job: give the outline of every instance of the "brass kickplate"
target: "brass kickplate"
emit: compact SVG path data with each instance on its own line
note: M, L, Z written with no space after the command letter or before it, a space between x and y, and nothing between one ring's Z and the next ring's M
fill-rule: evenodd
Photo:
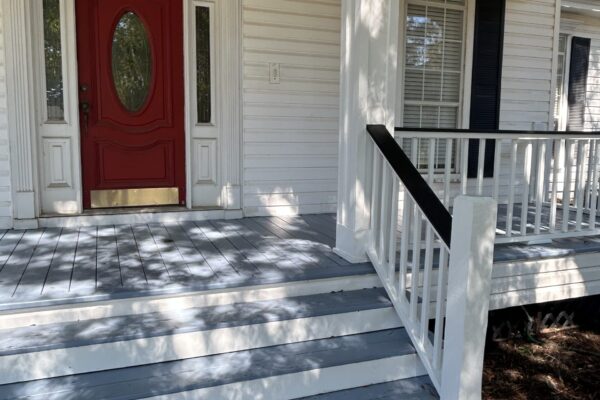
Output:
M179 188L146 188L142 189L129 189L107 190L95 190L91 191L91 208L106 208L129 207L155 206L178 205L179 201Z

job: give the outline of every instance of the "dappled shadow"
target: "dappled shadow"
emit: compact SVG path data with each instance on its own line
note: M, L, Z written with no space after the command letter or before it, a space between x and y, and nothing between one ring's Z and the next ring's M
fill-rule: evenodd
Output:
M370 264L351 265L332 252L335 216L326 214L307 217L260 217L237 220L207 221L157 224L87 227L76 229L44 229L25 231L8 231L0 240L0 248L8 255L0 259L0 311L28 307L54 305L69 302L87 302L161 294L168 294L313 279L370 272Z

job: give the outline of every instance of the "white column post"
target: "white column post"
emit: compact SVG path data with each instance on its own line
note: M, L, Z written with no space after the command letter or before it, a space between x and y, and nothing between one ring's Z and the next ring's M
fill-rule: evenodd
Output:
M6 47L8 115L13 195L13 214L16 228L25 228L37 226L36 197L36 183L37 175L34 163L36 151L35 140L35 121L33 65L32 60L31 5L30 1L16 0L3 0Z
M352 262L366 261L366 247L370 221L370 197L372 153L368 151L367 124L385 124L393 132L395 113L399 10L401 3L397 0L344 0L342 6L340 132L339 155L337 228L335 252Z
M490 296L497 212L497 204L492 198L459 196L455 201L453 219L448 286L446 324L441 385L442 389L440 394L442 399L450 399L473 400L481 398L482 375Z

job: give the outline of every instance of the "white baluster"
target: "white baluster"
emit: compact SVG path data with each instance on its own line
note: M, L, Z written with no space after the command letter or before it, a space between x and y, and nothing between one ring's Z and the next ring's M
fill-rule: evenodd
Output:
M422 227L422 218L421 211L416 205L415 208L413 230L413 249L412 256L411 279L410 310L410 320L416 320L418 303L418 292L420 276L421 243Z
M411 219L414 214L414 203L406 189L404 189L403 208L403 214L401 238L400 253L400 262L398 288L398 298L406 299L405 297L407 286L406 280L408 268L408 257L412 227L412 223Z
M583 210L585 193L584 194L585 187L585 183L583 179L584 173L584 168L585 146L587 141L579 140L577 150L576 181L576 194L575 198L576 210L576 231L582 231Z
M468 172L469 150L469 139L462 139L462 154L461 159L462 157L461 178L461 194L467 194L468 176Z
M499 191L500 186L501 168L502 146L502 140L498 139L499 140L495 140L494 171L494 181L493 198L498 201L499 201L500 192Z
M535 226L534 230L535 234L540 234L541 230L541 223L543 207L544 193L546 170L546 141L540 141L538 149L538 160L537 175L536 184L537 188L536 195L536 203Z
M447 139L446 144L445 164L444 179L444 205L448 208L450 205L450 201L451 189L450 185L453 151L453 145L454 139Z
M391 209L390 198L392 187L391 189L390 167L387 161L384 159L383 163L382 186L380 201L379 208L380 206L380 214L378 248L378 253L381 265L387 265L387 258L386 247L388 243L385 233L389 232L388 226L391 222Z
M399 186L399 178L393 173L392 197L391 212L391 218L389 227L388 258L389 262L388 265L388 278L390 282L390 288L395 288L394 283L395 279L397 240L398 216ZM392 297L398 297L398 292L389 294Z
M572 152L572 144L573 144L571 140L566 140L565 147L565 160L563 197L562 201L563 209L563 216L562 229L566 234L569 230L570 211L571 191L572 173L571 172L573 155Z
M600 162L600 140L593 140L592 145L594 148L594 156L592 166L593 173L592 176L591 192L589 225L591 230L595 230L596 226L596 219L598 207L598 192L599 186L598 182L600 178L599 174L600 174L599 166Z
M440 250L440 260L439 264L437 285L436 308L434 335L433 365L436 370L440 368L442 364L443 343L444 320L446 313L447 274L448 270L448 250L443 244Z
M564 141L560 139L555 141L554 142L554 157L552 175L552 188L550 212L549 221L550 226L549 227L551 233L555 233L556 229L557 217L558 191L559 183L559 177L560 167L562 164L561 160L561 156L563 153Z
M375 251L377 251L378 245L378 235L379 229L378 225L380 221L380 215L381 209L377 206L380 204L381 186L380 178L381 176L381 170L383 162L383 156L380 152L378 147L375 145L374 150L372 186L371 205L371 248ZM377 254L377 258L380 259L381 254Z
M523 183L521 215L521 235L526 237L527 231L527 220L529 209L529 197L531 180L532 152L532 143L528 142L525 147L525 151L523 173Z
M481 196L483 193L483 185L485 165L485 155L486 151L487 141L482 138L479 142L478 162L477 177L477 194Z
M421 340L424 344L428 339L429 312L431 293L431 287L433 264L433 230L428 222L427 224L426 231L425 259L424 261L423 293L422 297L420 329L421 336Z
M508 199L506 218L506 233L507 237L511 237L513 228L513 220L515 197L515 188L516 172L516 168L518 148L518 144L516 140L511 140L510 143L511 147L510 170L509 192Z

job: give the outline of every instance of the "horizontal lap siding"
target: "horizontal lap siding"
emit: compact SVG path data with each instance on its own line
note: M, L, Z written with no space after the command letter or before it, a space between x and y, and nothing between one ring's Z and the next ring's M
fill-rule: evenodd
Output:
M334 212L336 207L338 147L340 44L341 0L243 0L243 127L244 149L244 208L246 215ZM269 84L269 63L281 63L281 84Z
M500 129L509 129L529 130L533 127L539 130L548 129L552 97L552 67L556 5L555 0L507 0L505 30L503 63Z
M0 228L12 227L12 217L10 177L9 142L8 133L6 83L5 56L2 3L0 3Z

